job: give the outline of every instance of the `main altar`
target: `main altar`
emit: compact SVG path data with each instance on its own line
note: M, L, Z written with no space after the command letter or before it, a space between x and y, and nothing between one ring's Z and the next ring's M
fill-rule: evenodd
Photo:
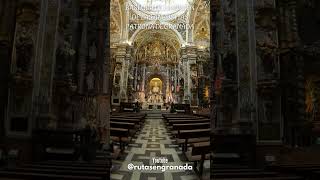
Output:
M147 100L145 104L146 104L145 107L147 107L149 109L162 109L162 107L164 104L164 97L162 91L162 83L161 79L157 78L153 78L149 83L149 92L147 96Z

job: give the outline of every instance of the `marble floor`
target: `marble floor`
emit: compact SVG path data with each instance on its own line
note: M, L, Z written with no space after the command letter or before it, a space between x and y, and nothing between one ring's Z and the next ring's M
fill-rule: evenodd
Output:
M161 114L160 112L147 112L146 122L143 128L136 138L132 140L132 142L129 146L121 156L119 160L113 160L113 165L111 179L114 180L173 180L195 180L199 179L197 175L191 170L183 171L185 170L168 170L164 172L160 170L154 170L150 171L144 170L138 170L132 171L128 170L128 164L132 164L136 166L143 165L151 165L180 166L184 166L188 163L191 167L193 164L186 161L184 156L178 146L173 144L164 125ZM209 165L209 161L205 161L204 179L209 179L210 170ZM157 164L153 163L152 158L157 158L161 158L168 159L168 163L164 164Z

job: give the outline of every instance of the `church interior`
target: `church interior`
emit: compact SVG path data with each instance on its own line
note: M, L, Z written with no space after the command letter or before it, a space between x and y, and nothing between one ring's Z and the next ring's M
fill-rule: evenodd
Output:
M0 180L36 180L41 179L70 180L212 180L320 180L320 64L320 4L319 0L1 0L0 8Z

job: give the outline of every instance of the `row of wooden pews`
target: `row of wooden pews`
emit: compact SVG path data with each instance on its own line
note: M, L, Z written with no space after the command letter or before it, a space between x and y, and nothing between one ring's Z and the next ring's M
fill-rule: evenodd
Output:
M205 160L209 160L210 156L210 119L205 117L200 117L187 114L163 114L164 121L167 128L171 135L176 141L176 142L181 148L189 162L194 162L194 169L199 175L201 177L203 173L204 163ZM199 169L197 167L199 162Z
M21 162L19 158L20 150L10 150L6 155L6 164L0 168L0 180L41 180L45 179L64 180L106 180L110 179L111 160L110 153L99 149L98 145L93 140L89 140L92 135L85 130L81 131L77 130L42 130L38 130L34 132L33 146L34 156L37 160L26 162ZM96 157L97 151L101 151L104 156L99 158ZM87 161L79 160L80 159L87 159Z
M110 128L111 140L112 138L114 148L112 148L114 153L113 158L116 159L120 153L124 151L126 146L131 142L132 138L134 138L140 131L143 127L145 120L146 114L144 113L117 113L111 115L110 122L111 130ZM119 148L116 148L115 145L118 145Z
M41 180L45 179L64 180L110 180L110 170L111 162L107 161L94 161L90 162L72 161L42 161L44 162L23 163L15 166L11 166L5 167L0 170L0 179L13 180Z

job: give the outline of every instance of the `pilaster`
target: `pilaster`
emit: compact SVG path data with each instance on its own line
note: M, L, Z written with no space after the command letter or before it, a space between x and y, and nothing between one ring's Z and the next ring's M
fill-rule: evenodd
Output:
M36 103L34 107L35 108L36 126L38 128L55 128L57 124L56 120L51 111L52 97L52 87L55 65L57 44L57 40L59 19L60 6L61 4L60 0L43 0L41 7L40 26L44 28L38 32L38 41L37 58L35 62L34 79L34 86L33 97Z
M233 125L233 130L237 133L252 133L253 129L252 124L254 121L253 117L254 107L256 96L255 92L256 86L255 80L256 78L255 70L256 66L255 49L255 28L253 6L253 0L239 0L235 2L235 12L236 34L237 73L237 77L236 81L238 86L237 106L235 110L235 115L232 119Z

